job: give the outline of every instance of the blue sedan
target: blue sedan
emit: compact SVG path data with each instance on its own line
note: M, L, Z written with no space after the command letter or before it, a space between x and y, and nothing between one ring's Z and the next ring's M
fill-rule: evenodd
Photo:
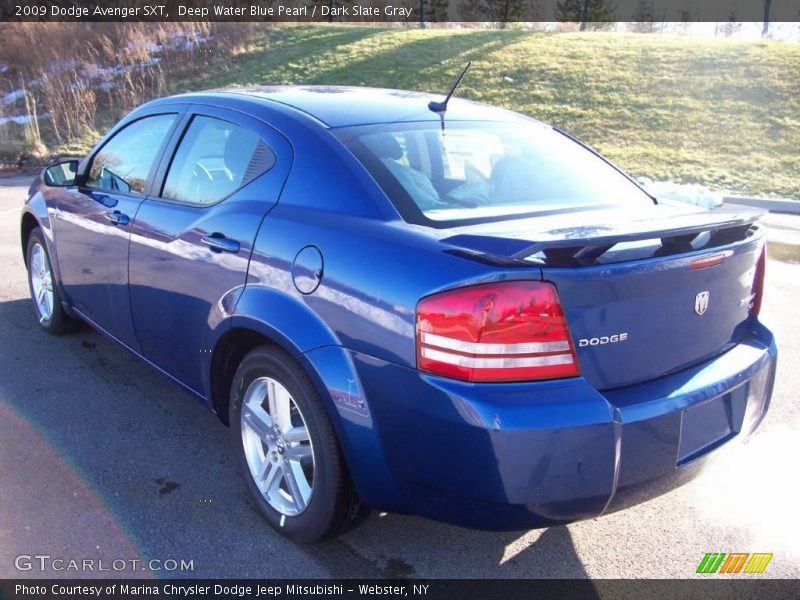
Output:
M82 321L101 331L206 403L228 427L245 485L268 523L292 540L313 541L341 533L361 521L369 509L414 514L472 527L499 529L541 527L595 517L661 494L698 474L718 447L751 434L767 412L778 355L772 334L759 322L765 263L765 238L756 213L657 202L615 166L569 135L526 116L481 104L403 91L332 87L274 87L205 92L155 100L133 111L108 133L86 158L51 164L32 185L21 220L21 238L36 318L47 333L63 334Z

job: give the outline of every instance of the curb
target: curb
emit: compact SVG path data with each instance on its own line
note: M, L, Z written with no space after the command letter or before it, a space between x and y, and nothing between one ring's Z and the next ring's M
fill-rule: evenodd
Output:
M756 198L741 196L725 196L723 199L723 204L730 204L741 205L764 209L770 212L793 214L800 214L800 201L789 199L774 199Z

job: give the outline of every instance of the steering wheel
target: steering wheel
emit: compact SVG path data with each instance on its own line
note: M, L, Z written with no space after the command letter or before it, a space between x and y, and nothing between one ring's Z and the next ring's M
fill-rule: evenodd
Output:
M193 196L197 199L201 199L201 191L203 187L214 183L214 179L210 172L206 167L197 162L192 172L191 187Z
M206 179L207 183L213 183L214 179L209 170L199 162L195 166L192 175L194 179L198 179L201 173Z

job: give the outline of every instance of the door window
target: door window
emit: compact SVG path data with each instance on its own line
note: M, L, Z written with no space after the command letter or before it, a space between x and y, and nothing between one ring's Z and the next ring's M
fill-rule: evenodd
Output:
M143 118L130 124L113 136L94 157L87 178L86 187L103 190L137 194L143 194L149 173L159 153L160 149L176 118L175 114L164 114Z
M272 167L275 162L275 155L256 133L230 122L206 116L194 116L176 152L168 173L161 196L173 200L196 204L210 204L220 201Z

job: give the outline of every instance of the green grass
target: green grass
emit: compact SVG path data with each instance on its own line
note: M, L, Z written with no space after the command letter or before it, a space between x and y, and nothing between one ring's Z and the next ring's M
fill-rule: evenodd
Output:
M474 64L460 91L461 96L517 110L563 128L600 151L630 173L758 195L800 197L800 44L599 33L530 33L518 30L416 30L316 25L266 30L255 42L232 57L212 63L205 78L175 83L182 90L253 84L317 84L362 85L444 92L468 59Z

